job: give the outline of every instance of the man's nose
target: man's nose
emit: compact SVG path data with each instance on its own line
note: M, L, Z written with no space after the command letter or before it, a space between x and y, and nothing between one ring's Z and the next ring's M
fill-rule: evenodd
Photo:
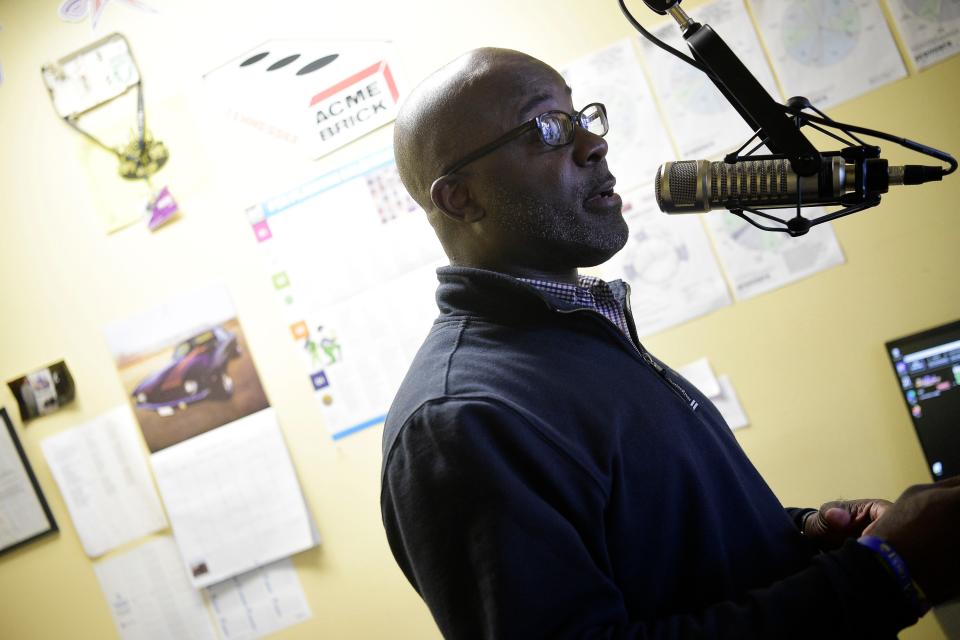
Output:
M608 145L604 138L581 127L575 127L574 143L574 159L577 164L581 166L585 166L599 162L606 156L608 149Z

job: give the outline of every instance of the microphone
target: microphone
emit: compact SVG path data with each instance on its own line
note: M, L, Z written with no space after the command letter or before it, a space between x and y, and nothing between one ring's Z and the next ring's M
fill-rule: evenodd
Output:
M864 193L878 194L886 193L890 185L908 185L941 180L944 173L942 167L917 165L889 166L886 160L874 158L850 164L841 155L823 154L818 171L812 175L798 176L788 159L775 157L741 158L733 162L700 160L667 162L658 169L655 180L655 199L661 211L668 214L703 213L716 209L777 208L804 206L847 205L859 200Z

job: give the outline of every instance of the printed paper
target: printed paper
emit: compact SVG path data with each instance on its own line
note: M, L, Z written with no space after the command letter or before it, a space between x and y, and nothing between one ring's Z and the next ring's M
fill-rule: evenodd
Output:
M95 563L94 568L98 581L109 606L119 637L124 640L217 640L217 636L200 593L190 583L180 564L176 546L170 537L164 536L148 542L122 554Z
M757 229L742 219L726 212L714 212L706 215L707 226L712 236L723 268L729 281L735 298L741 300L773 290L844 262L843 254L830 223L825 223L812 227L806 235L794 238L784 233L770 232ZM812 219L824 215L825 211L819 208L804 209L805 214Z
M207 594L223 640L251 640L262 637L311 618L311 612L295 569L288 558L235 577L207 588Z
M788 3L777 0L751 0L754 12L777 74L788 96L803 96L810 100L813 105L822 110L856 97L906 75L905 67L877 0L794 0Z
M131 412L127 406L120 406L81 425L44 439L41 446L51 471L59 487L85 551L91 557L97 557L121 545L166 527L167 523L151 480Z
M699 216L668 216L660 213L648 189L624 194L624 216L630 228L630 235L625 247L601 267L604 279L622 279L631 285L631 306L638 333L641 337L663 330L730 304L731 300L727 288Z
M740 115L704 73L657 47L641 36L641 43L647 67L671 131L682 159L715 159L745 143L753 132ZM700 23L710 25L750 71L774 100L781 100L773 75L742 0L717 0L691 10L691 15ZM678 50L690 56L690 49L683 39L678 25L672 19L650 32Z
M907 47L910 56L917 69L924 69L957 53L960 48L960 0L890 0L889 5L896 25Z

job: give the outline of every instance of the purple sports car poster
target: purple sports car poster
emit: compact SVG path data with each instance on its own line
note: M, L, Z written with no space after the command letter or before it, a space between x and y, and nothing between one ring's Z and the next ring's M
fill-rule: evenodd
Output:
M137 317L114 323L107 330L107 339L117 364L122 382L151 453L155 452L269 407L269 403L261 384L227 291L223 287L196 291L156 307Z
M316 545L318 541L276 418L264 392L227 290L221 286L190 292L134 317L112 323L105 332L126 392L151 455L150 460L183 562L195 588L205 587Z

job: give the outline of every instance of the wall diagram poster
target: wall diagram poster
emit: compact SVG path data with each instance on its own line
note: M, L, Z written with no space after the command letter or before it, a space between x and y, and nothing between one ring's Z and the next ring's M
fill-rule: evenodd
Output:
M924 69L953 55L960 51L960 0L890 0L889 5L896 25L907 47L909 55L917 69Z
M844 255L829 222L815 226L805 235L793 238L784 233L776 233L760 230L738 217L726 212L713 212L706 216L708 230L712 236L723 268L727 276L736 299L743 300L778 288L844 262ZM818 207L803 210L809 218L814 219L826 213Z
M335 440L381 423L411 360L438 312L433 298L436 285L435 268L444 261L444 254L424 213L402 188L390 148L254 205L246 211L276 294L287 315L290 340L300 353L330 434Z
M777 74L788 96L804 96L822 110L858 96L906 75L904 64L877 0L798 0L787 2L776 0L750 0Z
M732 303L729 293L699 216L665 216L659 210L651 194L638 190L624 194L624 216L630 227L630 236L626 246L602 267L605 279L621 278L631 285L631 306L638 334L642 337L666 329Z
M700 71L657 47L641 36L640 41L647 67L682 159L715 158L742 145L754 133L711 81ZM780 97L773 75L742 0L716 0L710 3L698 6L691 12L697 21L709 25L717 32L773 98L779 101ZM654 29L652 33L678 50L689 55L689 50L675 21L671 20Z
M204 587L313 546L317 542L296 476L275 415L266 398L229 295L223 286L191 291L131 318L112 323L105 332L149 450L156 479L183 561L195 587Z
M620 191L651 181L659 164L674 158L674 152L639 61L630 40L625 39L571 63L562 70L563 76L573 91L574 107L581 108L590 102L603 102L607 108L611 128L606 137L609 147L607 162L618 181Z

